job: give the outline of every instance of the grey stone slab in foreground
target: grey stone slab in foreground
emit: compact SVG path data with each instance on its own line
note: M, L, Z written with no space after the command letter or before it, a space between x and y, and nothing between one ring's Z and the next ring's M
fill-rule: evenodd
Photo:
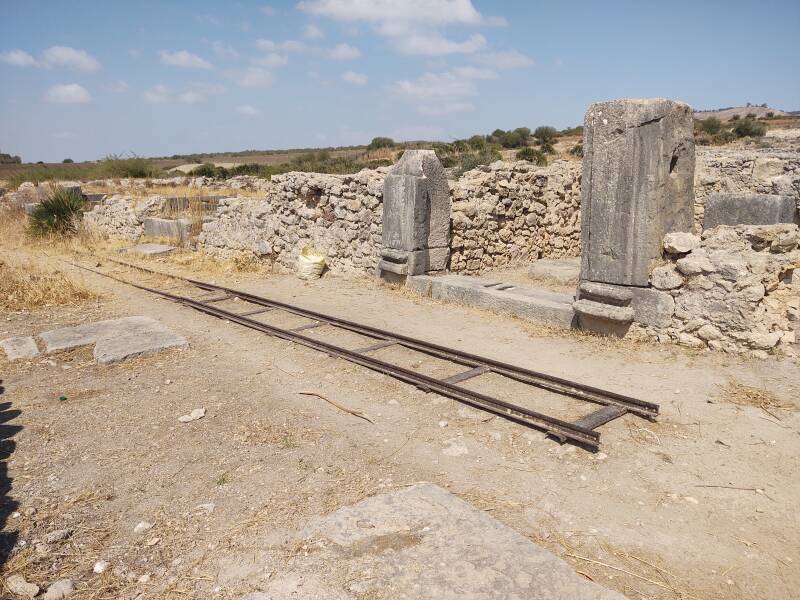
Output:
M797 222L797 211L795 199L789 196L762 194L745 194L715 193L706 198L704 214L703 229L710 229L719 225L766 225Z
M176 249L175 246L151 243L144 243L128 248L126 251L140 254L148 256L152 256L170 253Z
M39 355L39 350L33 337L16 337L10 338L0 341L0 346L6 354L9 360L15 360L33 358Z
M483 512L436 485L423 483L376 496L312 521L300 532L300 544L314 550L296 557L287 570L265 589L267 597L273 600L331 598L341 599L376 598L443 600L623 600L625 596L582 578L564 561Z
M418 293L438 299L475 307L487 309L554 326L569 328L573 326L575 317L572 305L575 296L535 288L503 283L487 279L456 275L443 275L441 276L419 276L409 277L406 283L409 288Z
M40 335L45 344L45 351L49 353L66 350L88 345L94 344L94 358L101 364L109 364L140 355L163 350L172 347L189 345L187 340L152 318L140 316L133 316L71 327L62 328L45 332Z

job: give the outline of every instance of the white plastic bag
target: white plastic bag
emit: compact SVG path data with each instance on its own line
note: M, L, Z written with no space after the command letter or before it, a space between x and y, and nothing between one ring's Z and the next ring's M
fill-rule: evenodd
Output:
M316 279L320 277L325 267L325 255L310 246L306 246L301 250L297 260L297 276L301 279L307 280Z

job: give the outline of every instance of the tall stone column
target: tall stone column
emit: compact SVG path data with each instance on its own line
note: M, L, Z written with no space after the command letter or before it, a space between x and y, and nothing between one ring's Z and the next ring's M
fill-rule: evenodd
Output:
M671 232L691 232L693 225L694 192L693 187L695 157L692 108L688 104L663 99L603 101L590 105L585 115L581 213L582 225L581 239L582 251L581 276L575 308L581 326L602 331L625 329L636 316L635 305L649 298L669 307L669 299L652 296L648 291L650 272L661 258L664 235ZM639 312L646 314L651 307L643 306Z
M380 276L386 280L401 281L407 276L445 270L449 259L450 229L450 201L446 173L433 150L406 150L400 160L394 165L385 178L383 198L383 220L382 239L383 245L379 267Z

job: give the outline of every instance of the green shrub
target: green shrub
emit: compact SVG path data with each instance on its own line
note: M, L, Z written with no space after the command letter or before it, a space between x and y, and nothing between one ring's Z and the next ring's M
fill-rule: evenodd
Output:
M581 159L584 155L584 148L582 143L579 143L572 147L569 151L570 154L577 157L581 157Z
M740 119L740 115L738 114L734 114L731 118L730 120L733 121L737 121Z
M771 111L769 112L767 112L766 115L767 118L773 118L775 115L775 113Z
M537 127L533 134L534 138L541 144L552 144L555 140L557 136L558 132L554 127L548 126L541 126Z
M71 235L78 231L79 223L85 203L83 197L77 190L71 188L53 187L47 197L35 208L30 216L28 224L28 230L30 234L38 237L48 235Z
M74 162L74 160L70 158L65 158L62 162L62 164L73 164Z
M516 158L519 160L525 160L533 163L537 165L543 166L547 164L547 159L544 152L539 149L531 147L527 147L520 150L516 153Z
M13 156L7 153L0 153L0 164L21 164L21 158L16 155Z
M720 120L714 117L710 117L710 118L700 121L699 125L699 129L703 131L712 135L719 133L722 127L722 124Z
M485 149L487 145L487 141L485 137L481 135L475 135L471 136L467 141L468 144L472 149L479 150Z
M97 175L115 178L150 178L157 177L162 174L161 170L154 166L152 162L144 158L133 156L129 158L123 158L118 155L110 155L98 164Z
M566 128L560 131L559 134L560 136L583 135L583 126L577 126L570 128Z
M374 150L384 148L391 148L395 146L395 143L393 139L388 137L374 137L370 143L367 147L367 150Z
M751 119L747 118L737 122L732 131L735 136L740 138L745 137L762 137L766 134L767 128L765 124L757 122Z
M754 113L751 112L746 114L746 118L749 119L754 119L758 116Z

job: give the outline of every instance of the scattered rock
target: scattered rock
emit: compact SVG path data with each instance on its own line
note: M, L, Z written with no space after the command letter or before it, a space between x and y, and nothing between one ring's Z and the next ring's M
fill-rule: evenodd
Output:
M97 574L101 574L106 571L109 565L108 561L100 560L95 563L93 568L93 572Z
M34 598L39 592L40 588L35 584L27 582L23 576L19 575L12 575L6 579L5 584L8 590L12 593L25 598Z
M153 523L142 521L135 526L133 530L135 534L140 534L150 530L154 525Z
M674 254L684 254L700 247L701 241L700 237L687 232L673 232L665 235L663 242L664 249L667 253Z
M44 600L61 600L68 597L74 590L74 585L72 579L63 579L57 581L50 585L43 597Z
M67 529L59 529L48 533L44 537L45 542L49 544L56 543L65 539L71 535L71 531Z
M206 412L206 408L197 408L192 410L190 414L181 416L177 420L183 423L187 423L201 419L205 416Z
M448 421L444 420L440 420L438 423L438 425L440 428L444 428L448 426Z

